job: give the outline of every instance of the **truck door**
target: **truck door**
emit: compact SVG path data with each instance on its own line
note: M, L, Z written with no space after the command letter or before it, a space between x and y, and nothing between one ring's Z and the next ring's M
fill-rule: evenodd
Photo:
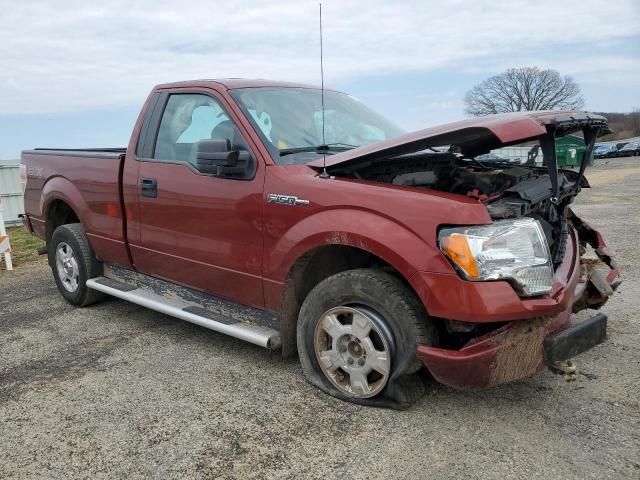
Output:
M137 215L133 215L140 234L129 239L133 261L138 271L182 284L244 304L259 307L263 306L262 267L262 223L264 164L258 160L222 100L212 93L162 93L156 107L157 113L152 115L142 148L136 158L138 162ZM199 171L197 167L198 142L212 139L229 141L232 150L239 150L247 163L247 175L219 175Z

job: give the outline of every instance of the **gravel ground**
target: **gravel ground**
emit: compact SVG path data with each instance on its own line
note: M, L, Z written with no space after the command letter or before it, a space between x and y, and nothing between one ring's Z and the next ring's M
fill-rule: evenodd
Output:
M113 299L87 309L72 309L58 294L44 259L0 276L0 478L461 478L640 478L640 361L638 356L640 291L638 274L640 159L618 159L591 169L589 176L595 188L582 192L576 210L600 229L617 255L626 281L605 309L610 319L609 341L577 358L581 373L572 384L547 371L527 380L479 392L462 392L434 384L430 393L410 410L401 412L361 407L330 398L304 382L298 360L284 360L255 346Z

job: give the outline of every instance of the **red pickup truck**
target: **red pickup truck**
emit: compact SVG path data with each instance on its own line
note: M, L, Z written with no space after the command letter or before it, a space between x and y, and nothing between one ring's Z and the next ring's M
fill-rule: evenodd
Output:
M424 368L441 383L462 388L486 387L528 376L549 365L558 365L605 340L607 317L601 313L573 325L570 314L586 308L600 309L619 282L619 272L600 234L571 211L569 204L588 183L583 174L598 134L608 131L606 118L585 112L527 112L475 118L407 134L347 94L297 84L233 79L196 81L159 85L151 92L134 127L128 148L74 150L38 149L22 152L27 177L24 227L46 241L49 263L61 295L73 305L88 306L108 294L289 355L298 353L306 379L324 391L342 399L370 405L406 407L426 390ZM583 135L587 149L579 171L557 168L555 138L577 132ZM486 154L495 148L520 144L539 147L542 158L517 165Z

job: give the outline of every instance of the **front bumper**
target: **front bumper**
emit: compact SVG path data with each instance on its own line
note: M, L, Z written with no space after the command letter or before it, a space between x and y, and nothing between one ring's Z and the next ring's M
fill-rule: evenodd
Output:
M569 244L563 263L558 267L554 281L554 289L546 298L534 300L514 300L509 296L504 297L510 303L500 308L500 297L496 296L472 302L458 301L452 296L461 294L459 290L449 294L451 308L459 308L456 315L443 317L471 321L470 312L473 307L480 307L481 319L476 323L489 322L507 322L499 328L479 337L474 338L458 350L422 345L418 346L417 353L436 380L447 385L463 388L484 388L527 377L543 369L545 365L571 358L603 342L606 337L606 315L600 314L582 322L571 325L571 313L588 308L601 308L620 282L619 272L600 234L573 215L575 230L568 240ZM589 243L598 255L598 259L581 259L581 253ZM482 283L465 282L473 287Z
M607 321L607 317L604 313L599 313L585 321L580 322L557 333L547 336L544 341L544 360L546 364L551 365L555 363L567 360L604 342L606 338Z

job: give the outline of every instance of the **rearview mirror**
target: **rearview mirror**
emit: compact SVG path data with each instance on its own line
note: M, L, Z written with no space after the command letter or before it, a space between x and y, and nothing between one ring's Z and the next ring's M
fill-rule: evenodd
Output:
M217 139L215 140L203 140L197 143L196 167L201 173L210 174L218 176L240 176L244 175L249 156L248 152L236 149L232 149L229 139Z

